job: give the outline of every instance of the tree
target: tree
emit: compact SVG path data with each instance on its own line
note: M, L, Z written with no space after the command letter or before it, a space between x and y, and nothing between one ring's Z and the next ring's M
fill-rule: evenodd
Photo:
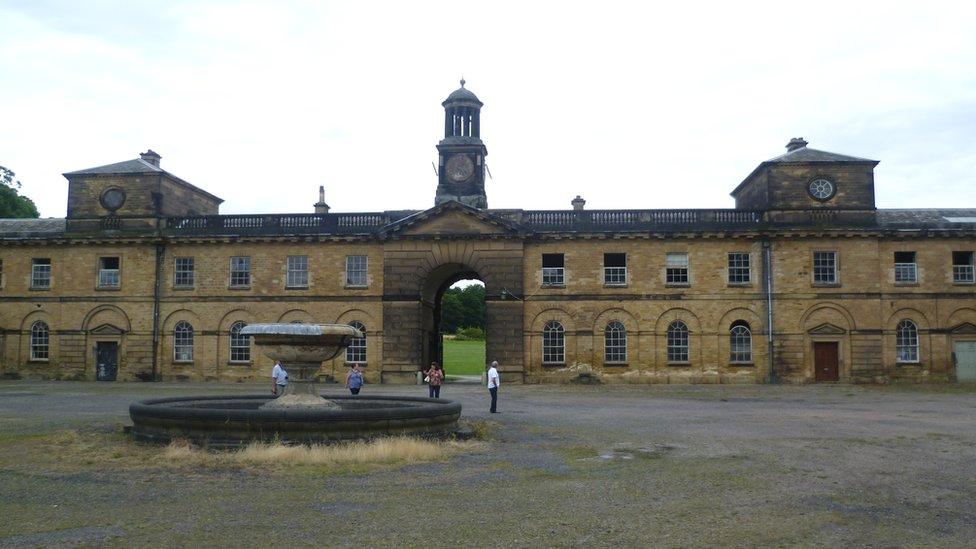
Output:
M464 312L459 298L460 290L453 288L446 291L443 296L441 304L441 321L440 328L443 333L454 333L462 323L464 318Z
M21 196L18 191L21 187L21 182L15 179L15 173L6 167L0 166L0 200L0 218L39 218L39 213L33 201L29 198L25 196Z
M449 288L442 296L441 307L440 330L445 333L454 333L459 328L468 328L475 327L484 329L485 325L484 319L485 315L485 290L483 285L470 285L464 288Z

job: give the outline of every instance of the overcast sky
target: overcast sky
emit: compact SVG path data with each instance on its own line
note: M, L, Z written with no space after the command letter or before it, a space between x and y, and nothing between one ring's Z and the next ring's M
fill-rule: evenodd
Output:
M334 211L350 212L432 207L436 185L432 165L443 130L442 102L462 77L485 104L481 120L492 179L485 184L491 208L568 209L575 194L582 194L589 208L684 208L733 207L729 192L761 161L781 154L790 137L804 136L813 148L882 160L875 174L879 207L976 207L976 10L972 3L896 2L668 2L392 2L3 0L0 6L0 164L13 169L44 217L65 215L67 183L60 173L131 159L150 147L162 155L163 168L225 199L221 213L310 212L321 184Z

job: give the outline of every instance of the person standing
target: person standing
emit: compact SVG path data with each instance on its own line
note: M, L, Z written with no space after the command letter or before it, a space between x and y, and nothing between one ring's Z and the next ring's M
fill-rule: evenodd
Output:
M436 362L432 362L430 368L424 372L428 380L429 398L439 398L441 388L445 376L442 367Z
M492 361L487 372L487 385L491 398L490 413L497 413L497 394L500 383L499 373L497 369L498 363L497 361Z
M288 375L281 365L280 361L276 360L271 375L273 382L272 392L274 396L283 396L288 382Z
M350 391L352 395L358 395L364 383L362 372L360 369L359 364L353 364L346 376L346 386Z

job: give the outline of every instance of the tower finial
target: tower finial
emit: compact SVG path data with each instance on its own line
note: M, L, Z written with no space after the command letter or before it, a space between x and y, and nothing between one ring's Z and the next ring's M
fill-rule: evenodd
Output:
M460 81L460 84L463 89L466 83L466 82L463 76L462 77Z

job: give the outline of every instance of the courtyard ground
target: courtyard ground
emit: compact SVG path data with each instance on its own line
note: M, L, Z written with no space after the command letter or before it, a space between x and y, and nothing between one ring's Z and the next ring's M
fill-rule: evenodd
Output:
M703 546L971 546L976 538L976 395L972 387L724 386L502 386L499 414L488 414L486 392L477 385L447 385L442 396L462 401L464 419L494 427L490 440L431 464L323 471L312 468L218 468L106 462L58 454L55 441L67 439L118 448L127 444L120 435L130 401L157 396L266 392L265 385L128 383L0 382L0 547L100 545L117 546L235 546L308 545L345 546ZM424 395L425 386L366 386L367 393Z

